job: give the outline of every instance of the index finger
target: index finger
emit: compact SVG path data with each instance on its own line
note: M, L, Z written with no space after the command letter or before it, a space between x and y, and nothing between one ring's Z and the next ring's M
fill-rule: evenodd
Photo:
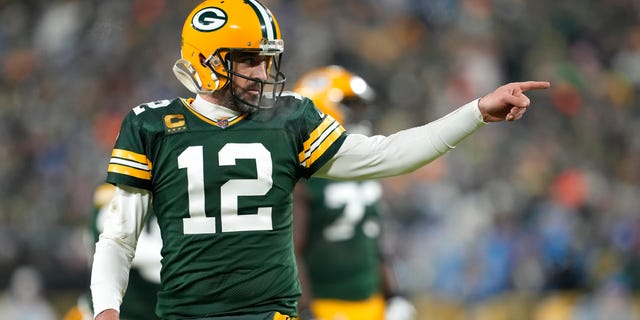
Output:
M517 85L519 86L520 90L524 91L542 89L546 89L550 87L550 82L544 81L526 81L524 82L518 82Z

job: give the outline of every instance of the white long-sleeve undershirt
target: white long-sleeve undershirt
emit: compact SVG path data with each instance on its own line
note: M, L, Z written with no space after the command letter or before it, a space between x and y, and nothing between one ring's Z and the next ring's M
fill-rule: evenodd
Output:
M482 121L482 116L478 108L478 100L474 100L439 119L425 125L404 130L388 136L377 135L369 137L357 134L350 134L334 157L317 172L313 176L333 179L372 179L404 174L415 170L434 160L452 149L465 138L487 123Z
M137 244L138 238L148 217L149 207L151 200L151 193L147 190L126 186L118 185L113 198L109 206L109 210L105 219L104 229L100 235L95 250L91 276L91 291L95 316L107 309L114 309L118 311L128 283L129 272Z
M398 175L412 171L432 161L452 149L465 138L486 124L482 119L477 99L457 109L446 116L422 126L403 130L388 136L367 136L356 134L349 134L343 144L333 158L313 176L335 179L367 179ZM96 246L92 271L91 284L95 315L107 309L118 310L127 286L129 270L139 235L146 220L152 195L146 190L118 185L107 222ZM234 114L232 110L206 102L198 96L191 105L198 112L213 119L223 116L227 117Z

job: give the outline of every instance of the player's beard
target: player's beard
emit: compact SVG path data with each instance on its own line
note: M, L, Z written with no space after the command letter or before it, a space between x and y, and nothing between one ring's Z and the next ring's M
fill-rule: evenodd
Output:
M260 83L255 83L243 88L239 86L230 84L222 89L212 93L213 97L217 100L220 105L240 113L254 112L257 108L246 103L245 101L257 106L260 101L260 96L247 92L251 89L260 91Z

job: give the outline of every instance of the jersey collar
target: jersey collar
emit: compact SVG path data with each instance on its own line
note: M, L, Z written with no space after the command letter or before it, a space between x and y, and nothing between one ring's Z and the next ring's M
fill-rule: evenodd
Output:
M246 113L242 114L234 110L210 102L205 100L198 94L194 99L189 99L185 104L194 114L203 120L218 127L225 128L238 122L246 116Z

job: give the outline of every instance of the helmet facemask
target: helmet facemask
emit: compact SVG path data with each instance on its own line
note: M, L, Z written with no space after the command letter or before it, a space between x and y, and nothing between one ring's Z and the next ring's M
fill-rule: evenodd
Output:
M283 91L286 80L285 75L280 71L281 61L281 53L266 53L260 50L243 49L221 49L217 50L207 59L202 62L209 68L223 84L217 92L228 92L233 99L234 105L241 111L253 111L260 108L267 109L273 107ZM245 58L250 58L266 59L265 72L268 78L264 79L256 78L245 75L235 70L234 62ZM256 99L251 101L242 97L249 89L259 91ZM241 87L233 81L235 77L250 81L246 87Z

